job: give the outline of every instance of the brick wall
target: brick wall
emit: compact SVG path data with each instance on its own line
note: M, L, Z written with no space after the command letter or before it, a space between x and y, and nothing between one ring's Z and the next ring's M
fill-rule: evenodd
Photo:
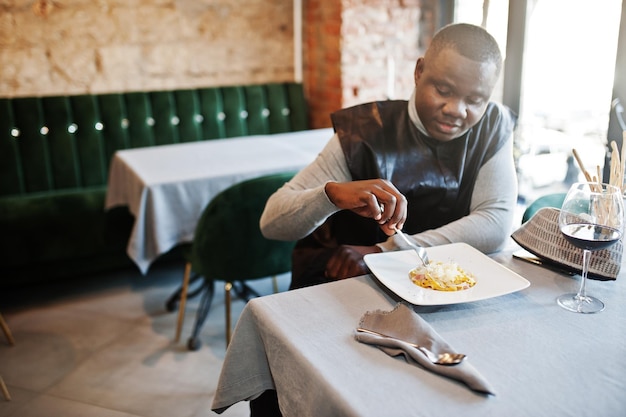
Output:
M408 98L413 88L413 72L416 59L423 53L419 45L420 13L420 0L397 0L393 1L373 0L345 0L343 10L342 53L343 101L345 106L373 100Z
M305 90L308 98L311 118L310 122L313 127L326 127L330 126L329 114L342 107L341 43L342 23L342 3L337 0L305 0L303 6L303 27L304 57L303 61Z
M407 99L413 90L413 72L416 59L422 54L434 30L436 0L309 0L304 2L305 78L306 90L311 103L311 124L316 127L330 126L329 114L337 109L373 100L396 99Z
M294 81L293 1L285 0L0 0L0 97L73 94L202 87L209 86L290 81ZM312 128L329 126L329 113L345 106L376 99L407 98L412 89L414 60L422 53L424 41L432 34L434 0L303 0L303 80L310 110Z

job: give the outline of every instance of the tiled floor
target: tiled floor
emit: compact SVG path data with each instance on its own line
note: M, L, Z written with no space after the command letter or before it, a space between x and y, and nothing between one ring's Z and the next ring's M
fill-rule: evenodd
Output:
M225 351L223 289L218 284L210 315L201 332L202 348L194 352L187 350L186 343L193 325L198 298L188 301L184 330L180 342L174 344L176 312L167 312L165 302L182 280L183 265L179 264L159 265L145 277L131 270L52 285L40 285L27 291L3 290L0 296L0 310L12 331L16 344L10 347L0 332L0 373L8 387L13 400L5 401L0 394L0 417L29 417L52 416L75 417L93 416L102 417L193 417L217 415L210 408ZM233 405L223 416L249 416L248 403ZM272 292L271 278L254 282L254 286L262 295ZM244 305L241 300L233 300L233 320L237 319ZM287 275L279 278L279 290L285 290L289 283Z

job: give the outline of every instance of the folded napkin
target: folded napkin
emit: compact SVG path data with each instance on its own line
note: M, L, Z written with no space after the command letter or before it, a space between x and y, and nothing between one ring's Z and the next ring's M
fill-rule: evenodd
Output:
M360 320L359 327L388 335L405 341L414 343L427 348L437 354L444 352L458 352L448 344L418 315L410 307L403 303L398 303L392 311L388 312L378 311L366 313ZM377 346L390 356L396 356L403 355L408 363L417 364L428 370L462 382L475 391L495 395L495 392L491 386L469 362L467 358L461 363L453 366L437 365L429 361L421 351L401 341L397 341L357 331L356 339L360 342Z
M533 217L518 228L511 236L522 248L544 260L579 274L582 272L582 250L574 246L567 241L559 230L558 221L560 210L555 208L546 207L537 211ZM594 251L590 261L588 277L592 279L603 280L615 280L620 270L624 247L621 239L615 244L605 249Z

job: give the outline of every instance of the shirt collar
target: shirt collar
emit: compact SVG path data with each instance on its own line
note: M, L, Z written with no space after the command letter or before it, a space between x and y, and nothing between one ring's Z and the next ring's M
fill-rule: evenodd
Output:
M415 97L416 93L414 88L409 100L408 101L408 111L410 119L420 132L428 136L429 136L423 124L420 119L416 109L415 102Z

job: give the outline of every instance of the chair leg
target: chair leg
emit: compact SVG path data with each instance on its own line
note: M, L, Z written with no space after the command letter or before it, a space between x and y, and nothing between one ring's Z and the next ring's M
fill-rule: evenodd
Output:
M2 327L2 329L8 341L9 345L14 345L15 341L9 328L7 324L2 315L1 313L0 315L0 327Z
M229 345L231 336L231 295L232 283L226 282L224 287L225 291L225 317L226 325L225 323L226 329L226 348Z
M191 272L191 263L187 261L185 268L183 282L181 290L179 307L176 332L175 343L179 341L184 321L186 302L187 298L187 294Z
M7 387L3 380L1 376L0 377L0 389L2 390L4 397L7 401L11 401L11 397Z
M272 277L273 289L274 294L278 293L278 285L277 276L275 275Z
M196 314L196 320L191 336L188 341L188 348L194 351L200 349L201 343L199 336L200 331L209 313L214 293L214 286L215 282L212 280L208 280L204 277L203 289L203 293L201 298L199 307Z
M181 285L168 299L165 304L165 307L168 312L175 312L178 308L182 291L182 282ZM191 290L192 284L198 280L202 280L202 276L192 273L190 276L187 294L187 298L188 300L194 297L202 292L204 288L203 285L199 285L195 290Z
M9 345L14 345L15 343L14 339L10 330L6 322L0 313L0 325L8 341ZM0 388L6 401L11 401L11 397L7 387L4 381L0 375Z
M232 281L232 289L237 297L247 302L253 297L259 297L261 296L255 289L250 286L244 281Z

